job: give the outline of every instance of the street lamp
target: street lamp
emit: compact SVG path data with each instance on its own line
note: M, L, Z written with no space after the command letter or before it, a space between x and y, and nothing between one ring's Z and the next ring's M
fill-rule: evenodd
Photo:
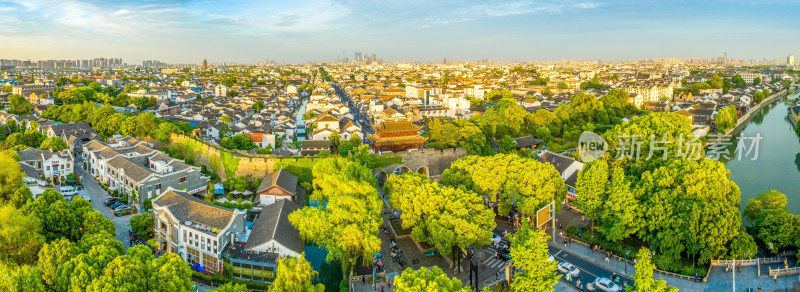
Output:
M627 269L628 264L627 259L628 254L629 256L630 250L626 250L625 255L625 272L626 276L628 274Z

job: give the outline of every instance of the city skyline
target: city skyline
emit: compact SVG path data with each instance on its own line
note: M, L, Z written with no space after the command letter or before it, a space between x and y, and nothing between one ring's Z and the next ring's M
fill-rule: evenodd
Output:
M121 57L128 64L140 64L144 60L195 64L206 58L211 63L237 62L246 63L273 60L290 63L336 60L344 51L349 59L355 52L374 53L387 62L490 59L502 61L552 61L564 59L634 60L654 57L699 58L720 57L725 51L731 59L784 60L800 43L800 39L794 37L796 24L792 11L798 11L800 4L787 1L770 1L754 3L743 1L718 1L698 3L683 1L673 3L625 1L496 1L488 3L447 1L432 3L417 1L342 1L320 0L263 3L244 1L225 2L203 1L123 1L107 3L90 0L58 1L41 0L23 1L0 1L0 12L4 12L4 19L0 20L0 49L5 59L84 59L99 56Z

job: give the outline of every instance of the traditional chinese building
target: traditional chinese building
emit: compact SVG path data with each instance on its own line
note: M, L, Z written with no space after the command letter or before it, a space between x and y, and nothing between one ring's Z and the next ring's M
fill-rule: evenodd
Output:
M367 137L371 142L372 149L376 152L381 151L390 151L394 152L405 151L409 149L422 149L424 143L427 139L417 134L423 127L414 125L412 122L405 121L391 122L382 122L375 130L376 134Z

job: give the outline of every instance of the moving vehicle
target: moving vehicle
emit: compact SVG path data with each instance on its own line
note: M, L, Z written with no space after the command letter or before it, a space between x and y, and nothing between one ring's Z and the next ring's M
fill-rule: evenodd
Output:
M589 291L598 291L613 292L617 292L622 291L620 287L609 279L607 278L596 278L594 282L586 284Z
M571 264L567 262L563 262L559 263L557 268L559 272L561 272L565 274L570 274L571 278L576 278L580 275L580 271L578 268Z
M495 257L504 261L508 261L510 258L510 254L507 252L503 250L499 250L501 251L496 252Z

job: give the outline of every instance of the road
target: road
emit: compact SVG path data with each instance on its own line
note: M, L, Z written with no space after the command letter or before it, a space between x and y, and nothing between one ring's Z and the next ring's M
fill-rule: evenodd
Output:
M580 279L584 286L599 277L610 278L614 272L604 267L568 251L561 245L550 242L548 252L555 257L556 261L561 262L567 261L577 267L581 271L578 278ZM624 287L623 283L633 284L633 280L629 277L617 273L621 278L620 286Z
M89 173L85 172L81 167L76 167L76 174L80 177L85 189L80 191L79 190L79 195L86 195L90 197L92 206L95 210L99 211L105 216L113 221L116 228L116 239L123 243L126 250L130 247L130 240L128 235L129 225L131 215L119 217L115 217L112 210L104 205L104 200L111 197Z

